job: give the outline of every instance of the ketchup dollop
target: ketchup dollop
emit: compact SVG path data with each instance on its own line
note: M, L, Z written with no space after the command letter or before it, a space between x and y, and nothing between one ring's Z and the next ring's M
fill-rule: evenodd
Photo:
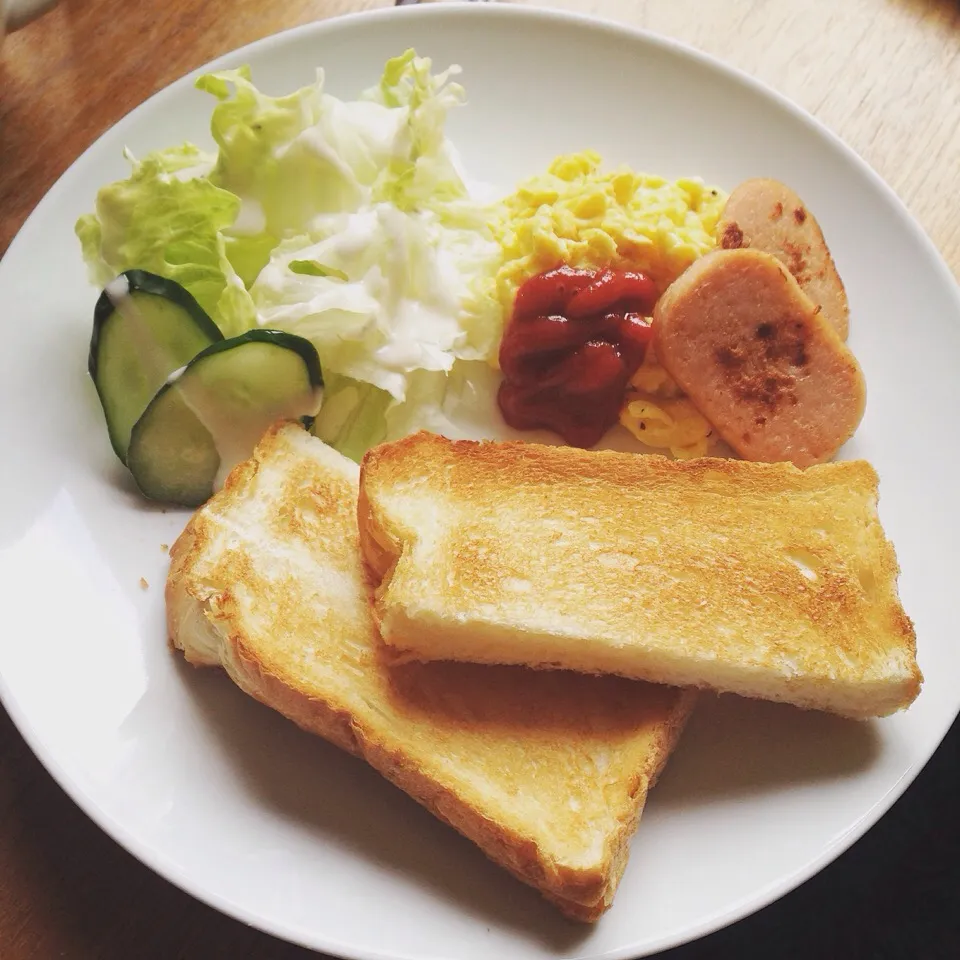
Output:
M594 270L563 266L528 279L517 291L512 318L501 341L499 360L503 378L497 397L506 424L520 430L547 428L559 434L569 446L593 447L617 421L628 382L642 362L651 336L648 317L657 299L656 285L643 273L614 269Z

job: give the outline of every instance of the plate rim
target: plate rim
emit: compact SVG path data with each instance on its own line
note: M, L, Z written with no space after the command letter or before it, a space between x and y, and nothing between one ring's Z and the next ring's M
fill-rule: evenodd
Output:
M63 185L106 135L122 131L164 99L178 96L200 73L229 68L251 51L259 53L283 46L299 37L353 29L359 24L396 18L453 19L475 16L544 20L630 38L632 42L657 48L725 75L775 105L834 149L882 194L928 262L945 282L960 317L960 286L939 249L901 198L869 163L828 126L784 94L740 68L683 41L649 30L592 14L553 9L537 5L480 4L463 1L443 4L416 4L402 10L394 6L347 13L286 28L226 52L194 68L160 88L98 134L55 180L18 230L0 261L0 281L10 252L16 252L34 223L56 200ZM266 913L255 913L183 873L158 846L143 841L100 806L47 750L0 671L0 702L29 749L68 798L108 837L158 876L198 901L243 924L308 949L352 960L417 960L410 955L366 949L326 938L318 929L275 920ZM857 821L804 864L724 909L715 912L677 933L667 933L641 947L622 947L604 952L603 960L637 960L704 938L758 912L793 891L834 862L868 832L897 802L932 758L960 714L960 698L945 725L889 789L866 810Z

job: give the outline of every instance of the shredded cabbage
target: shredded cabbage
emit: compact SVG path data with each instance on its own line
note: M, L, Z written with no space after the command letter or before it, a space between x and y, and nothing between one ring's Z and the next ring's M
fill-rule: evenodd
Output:
M271 97L256 89L247 68L204 75L195 85L216 98L210 127L218 151L210 155L188 144L134 160L131 176L99 191L95 212L80 218L76 228L93 281L101 286L124 270L137 267L174 279L188 289L229 337L257 325L288 330L310 339L318 350L326 384L324 405L315 432L354 458L401 424L412 430L437 416L455 363L491 360L501 336L502 312L494 283L503 255L488 226L491 208L471 197L445 129L448 112L464 101L463 88L452 80L460 68L433 74L430 61L410 51L387 62L380 83L349 102L325 93L323 71L318 71L315 82L283 97Z

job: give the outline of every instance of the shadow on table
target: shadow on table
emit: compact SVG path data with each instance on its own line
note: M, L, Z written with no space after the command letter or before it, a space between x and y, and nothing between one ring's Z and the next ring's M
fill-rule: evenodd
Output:
M960 17L960 0L896 0L899 5L913 10L934 12L946 18L955 17ZM955 25L960 27L960 19Z
M6 712L0 706L0 814L4 828L0 840L0 955L4 958L96 958L100 960L128 960L133 957L191 960L233 960L240 957L255 957L259 960L320 960L319 955L276 940L235 921L196 900L149 869L100 830L60 788L20 736Z

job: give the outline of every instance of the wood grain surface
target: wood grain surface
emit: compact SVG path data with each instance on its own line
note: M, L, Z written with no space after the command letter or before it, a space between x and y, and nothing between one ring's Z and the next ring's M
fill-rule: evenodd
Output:
M547 6L602 15L684 40L764 80L816 115L858 151L903 198L960 278L960 55L960 9L949 0L725 0L552 0ZM389 0L63 0L57 8L8 38L0 53L0 256L47 189L86 146L145 97L214 56L289 26L352 11L391 5ZM161 880L110 841L62 794L0 711L0 956L1 960L213 958L305 958L312 955L225 918ZM760 914L697 944L670 952L671 960L715 958L954 958L960 955L960 830L955 812L960 800L960 738L955 730L913 787L875 830L817 878Z

